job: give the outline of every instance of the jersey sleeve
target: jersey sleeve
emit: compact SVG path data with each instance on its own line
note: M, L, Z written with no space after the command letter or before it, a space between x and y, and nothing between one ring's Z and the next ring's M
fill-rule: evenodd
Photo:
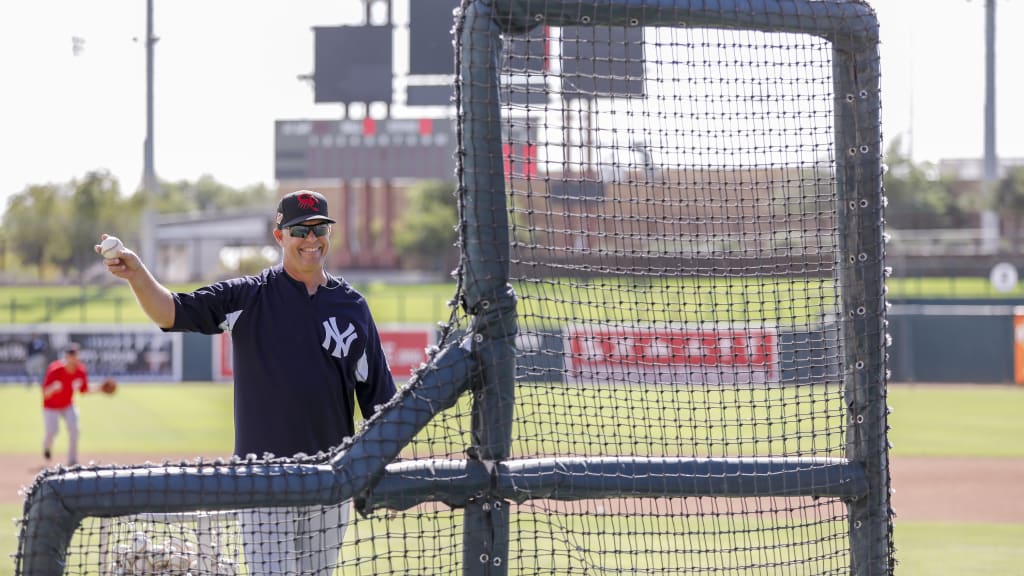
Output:
M165 331L176 332L197 332L205 334L215 334L223 332L223 324L228 314L243 309L247 300L256 289L259 283L256 277L242 277L212 284L188 293L174 293L175 317L173 326Z
M375 413L377 407L386 403L395 395L396 389L392 374L382 347L379 334L375 324L370 317L368 324L368 340L365 352L367 364L367 379L357 385L357 395L361 412L367 419Z

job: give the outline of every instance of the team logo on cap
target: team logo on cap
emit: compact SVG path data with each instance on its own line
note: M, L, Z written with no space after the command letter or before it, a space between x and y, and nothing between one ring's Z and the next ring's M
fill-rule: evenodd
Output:
M301 194L297 196L298 208L305 210L319 211L317 204L318 204L317 198L311 194Z

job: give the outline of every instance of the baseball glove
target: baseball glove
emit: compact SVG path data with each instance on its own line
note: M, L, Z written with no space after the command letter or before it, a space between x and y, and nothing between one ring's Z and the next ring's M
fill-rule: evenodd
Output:
M101 384L100 388L103 393L107 394L111 394L115 393L117 389L117 385L116 381L112 378L106 378Z

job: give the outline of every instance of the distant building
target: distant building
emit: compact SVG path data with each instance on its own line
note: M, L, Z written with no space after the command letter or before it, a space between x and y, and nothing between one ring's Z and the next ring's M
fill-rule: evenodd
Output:
M156 227L156 241L158 250L154 273L164 282L177 283L205 281L222 278L225 274L221 259L221 253L224 248L255 247L273 245L271 234L273 223L273 209L250 209L228 213L212 212L197 214L171 214L159 216Z
M967 182L982 182L984 173L984 160L980 158L973 158L961 159L940 159L936 165L940 176L953 178L955 180ZM1000 158L998 162L998 178L1003 178L1011 170L1015 168L1024 168L1024 158Z

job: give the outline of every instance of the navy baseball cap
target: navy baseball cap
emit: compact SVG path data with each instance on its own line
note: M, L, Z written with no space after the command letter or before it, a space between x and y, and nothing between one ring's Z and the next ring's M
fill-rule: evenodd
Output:
M283 196L278 205L275 223L278 229L286 228L306 221L315 220L331 223L337 222L328 216L328 207L326 199L318 192L307 190L299 190Z

